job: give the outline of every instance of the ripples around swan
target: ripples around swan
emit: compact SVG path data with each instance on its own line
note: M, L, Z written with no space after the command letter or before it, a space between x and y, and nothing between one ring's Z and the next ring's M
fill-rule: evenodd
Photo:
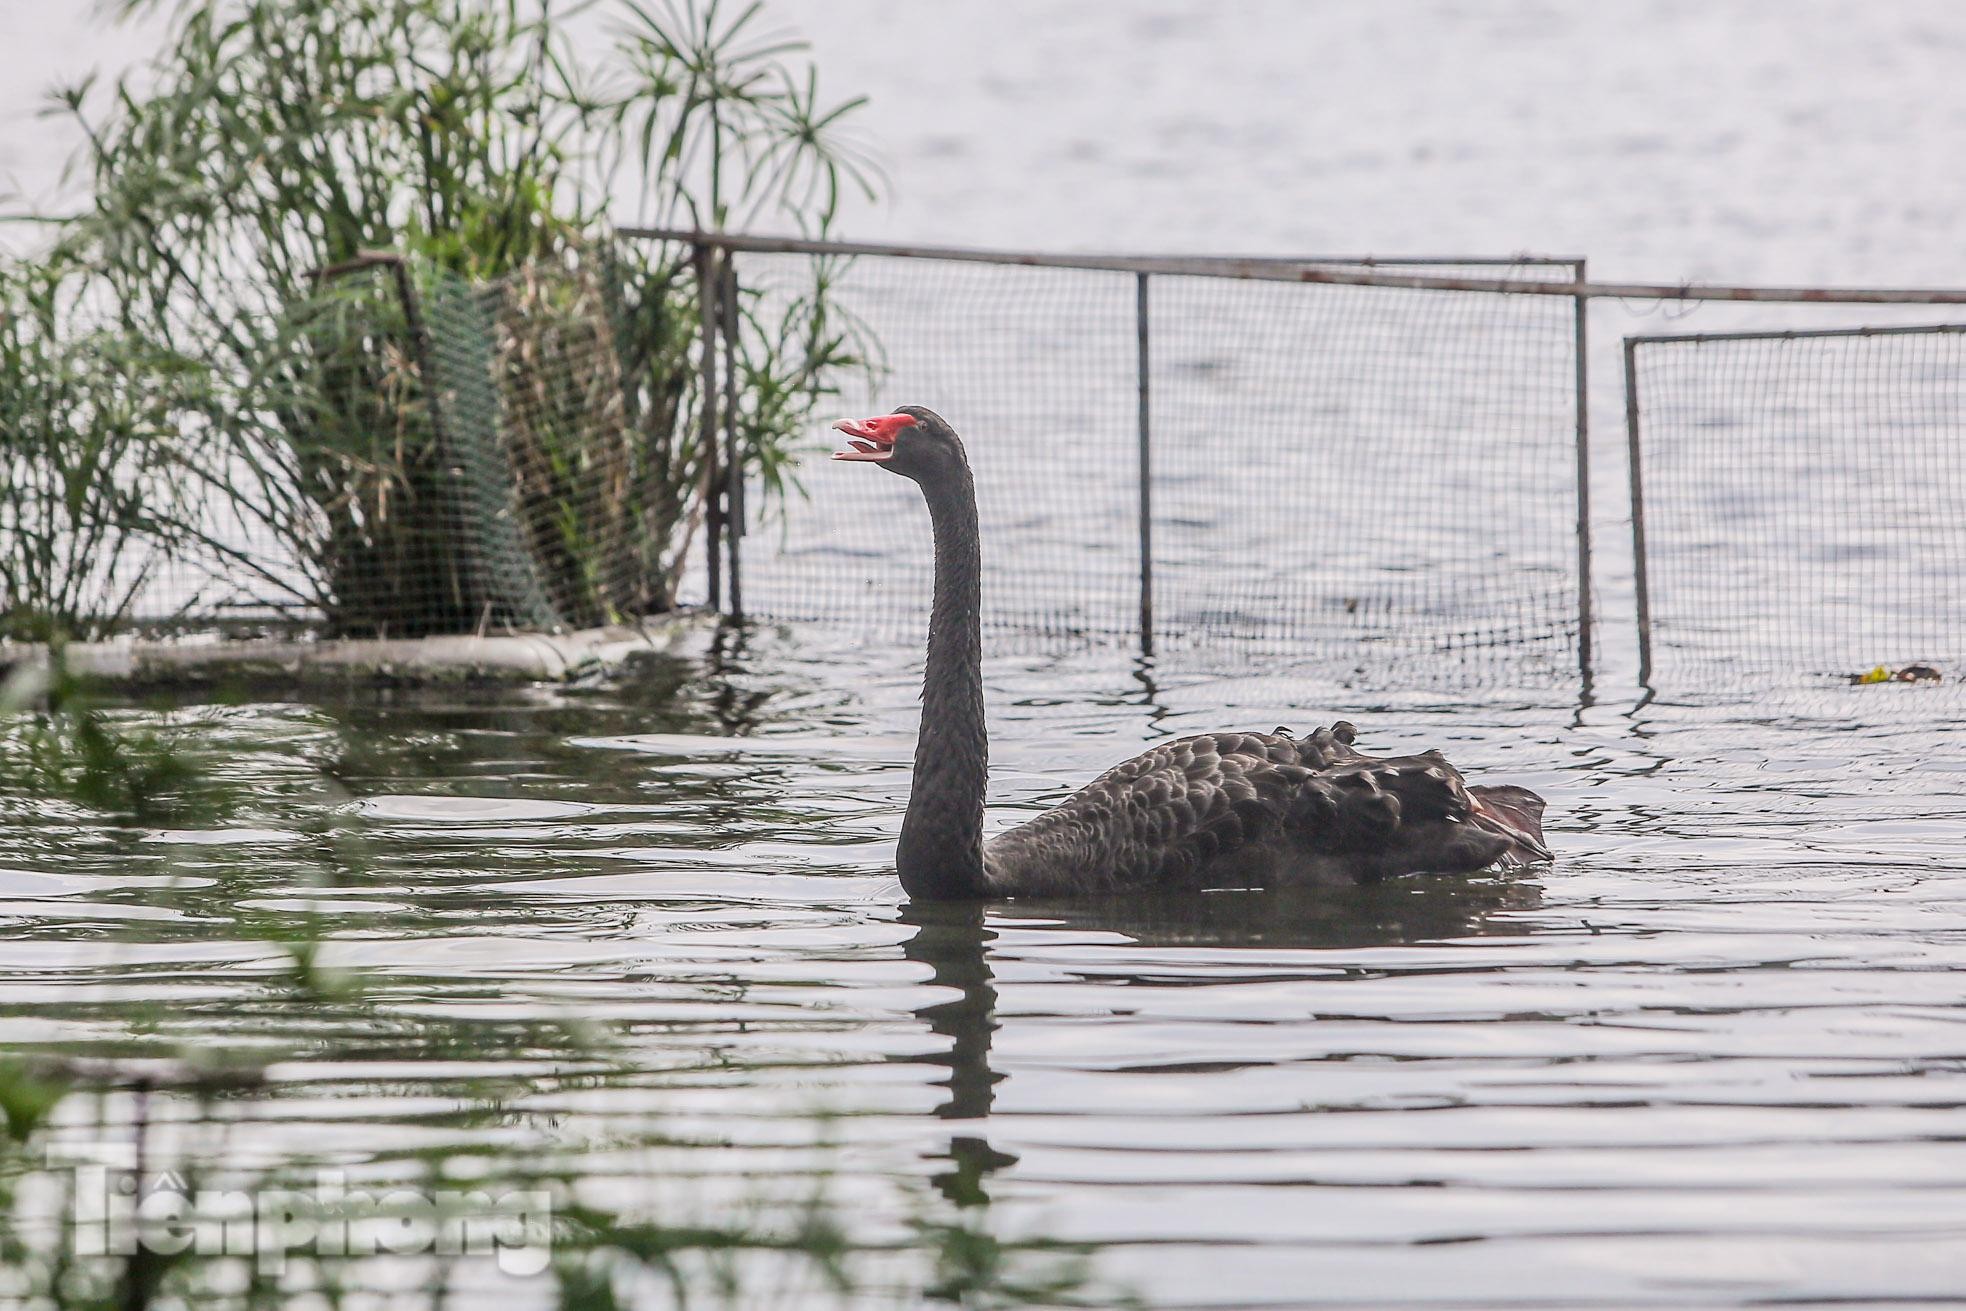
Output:
M1165 1307L1385 1303L1490 1306L1943 1299L1966 1292L1966 886L1958 821L1966 786L1949 692L1865 688L1813 719L1507 701L1339 705L1375 750L1427 746L1548 794L1557 865L1525 876L1401 881L1353 892L902 909L887 863L908 784L914 689L908 670L870 673L864 653L760 634L748 648L659 665L615 689L494 695L378 693L327 703L127 710L129 719L195 721L211 760L252 795L233 828L123 831L16 798L0 852L0 1035L10 1046L129 1056L193 1046L271 1056L266 1096L213 1110L234 1159L330 1161L386 1174L435 1151L546 1153L589 1202L671 1217L755 1206L785 1181L821 1178L868 1242L904 1233L925 1199L986 1220L992 1233L1092 1244L1100 1279ZM1155 685L1123 661L994 662L995 824L1046 801L1147 740L1200 727L1329 719L1266 684ZM297 1003L276 985L283 962L261 927L306 918L324 933L320 964L362 980L344 1001Z

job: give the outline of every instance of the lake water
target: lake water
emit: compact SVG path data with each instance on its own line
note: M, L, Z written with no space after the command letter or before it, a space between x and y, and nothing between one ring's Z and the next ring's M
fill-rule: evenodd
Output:
M268 1095L173 1111L152 1142L247 1162L328 1161L367 1179L416 1179L426 1157L550 1159L588 1203L679 1223L725 1212L777 1216L821 1176L861 1239L888 1239L925 1217L1011 1240L1039 1237L1092 1244L1099 1288L1129 1288L1154 1305L1711 1305L1758 1300L1947 1300L1966 1287L1966 1150L1961 1143L1966 907L1958 824L1966 786L1954 689L1853 688L1811 718L1462 696L1311 699L1273 681L1192 676L1161 685L1118 658L993 659L989 672L996 764L991 823L1007 823L1148 741L1215 725L1315 724L1342 710L1376 750L1440 746L1472 772L1531 785L1550 797L1554 867L1506 877L1413 881L1307 898L1246 894L951 911L901 910L888 864L907 784L915 688L906 659L801 632L756 634L611 688L516 695L376 694L308 705L263 701L175 710L254 800L220 828L132 833L16 801L0 855L9 943L0 972L0 1041L79 1052L237 1051L274 1058ZM267 924L318 914L325 965L360 976L359 995L331 1004L285 1001ZM133 1112L124 1097L106 1110L113 1138ZM341 817L338 837L317 832L324 802ZM550 1300L534 1280L514 1305ZM82 1116L68 1138L103 1134Z
M1011 1244L1010 1268L1037 1281L1060 1260L1029 1240L1086 1244L1094 1305L1128 1291L1152 1306L1704 1306L1778 1302L1947 1303L1966 1297L1966 739L1959 686L1827 687L1781 698L1645 697L1635 679L1616 454L1600 468L1602 666L1588 695L1559 679L1371 686L1195 653L1155 666L1110 649L1001 649L990 658L994 825L1009 823L1153 740L1205 728L1356 721L1369 750L1441 748L1467 770L1545 793L1555 865L1507 877L1412 881L1312 899L1250 894L937 911L901 907L888 862L910 779L917 639L800 625L726 636L611 686L501 693L434 691L123 707L125 724L183 728L247 800L227 822L135 831L15 796L0 834L0 1044L75 1054L241 1053L272 1061L263 1095L150 1101L152 1152L276 1167L323 1161L375 1181L525 1164L566 1179L569 1196L631 1218L793 1224L816 1189L857 1241L896 1246L862 1303L909 1305L935 1276L920 1244L954 1230ZM868 0L782 7L812 34L835 88L865 91L899 199L849 224L855 235L1062 248L1587 254L1604 277L1957 284L1958 143L1966 122L1966 12L1951 3L974 6L950 13ZM87 54L74 14L0 12L16 87ZM295 1001L269 932L314 915L324 964L363 985L335 1001ZM1796 319L1602 305L1593 336ZM753 1258L741 1302L821 1303L813 1274ZM69 1107L61 1137L127 1136L134 1098ZM43 187L56 147L8 118L6 167ZM414 1261L364 1273L410 1297L426 1270ZM509 1306L552 1305L551 1283L497 1284ZM1598 432L1616 433L1615 395L1599 394ZM632 1290L646 1306L671 1300L654 1278Z

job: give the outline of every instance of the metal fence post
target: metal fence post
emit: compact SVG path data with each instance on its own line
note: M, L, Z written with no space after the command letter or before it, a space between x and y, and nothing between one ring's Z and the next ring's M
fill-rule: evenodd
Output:
M741 572L740 543L745 531L744 494L745 460L740 446L738 357L739 341L739 290L734 251L725 252L721 288L724 371L723 383L724 467L723 494L729 613L738 619L744 615Z
M1151 401L1150 392L1151 368L1149 328L1149 274L1136 273L1136 303L1138 422L1138 491L1140 603L1140 635L1142 656L1153 656L1154 647L1152 521Z
M1652 643L1641 454L1640 419L1640 401L1636 373L1636 351L1640 341L1628 337L1623 344L1625 403L1628 449L1629 495L1633 527L1635 599L1639 649L1639 683L1650 688L1652 667Z
M718 285L713 248L699 240L693 250L699 300L700 338L700 402L698 447L702 468L699 493L706 521L706 558L708 605L714 610L722 610L721 559L723 527L720 510L721 488L716 477L718 461L718 396L717 375L718 315L716 306Z
M1592 676L1592 532L1591 528L1588 357L1587 327L1589 299L1580 292L1574 299L1575 315L1574 353L1575 357L1577 567L1578 573L1579 667L1584 686L1588 691ZM1580 289L1587 281L1586 261L1578 260L1575 265L1575 281Z

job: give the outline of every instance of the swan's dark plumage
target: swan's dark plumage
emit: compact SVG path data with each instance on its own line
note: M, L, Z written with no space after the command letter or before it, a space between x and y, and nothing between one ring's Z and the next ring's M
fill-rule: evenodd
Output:
M1353 726L1342 722L1301 739L1276 733L1216 732L1167 742L1113 768L1055 808L986 842L983 854L992 888L1032 895L1106 892L1149 887L1180 888L1368 881L1414 871L1467 872L1503 861L1544 858L1539 822L1518 827L1491 822L1481 798L1438 753L1388 758L1366 756L1353 748Z
M835 458L877 463L920 484L934 528L935 579L914 783L897 850L897 868L908 895L921 899L1098 894L1129 890L1371 881L1407 872L1470 872L1493 864L1549 858L1541 834L1542 799L1522 788L1470 786L1438 753L1376 758L1355 750L1353 726L1342 722L1300 738L1286 731L1206 733L1161 744L1107 771L1054 809L984 842L981 834L987 761L980 658L980 544L973 482L961 441L945 421L922 407L905 406L888 416L836 424L851 441Z

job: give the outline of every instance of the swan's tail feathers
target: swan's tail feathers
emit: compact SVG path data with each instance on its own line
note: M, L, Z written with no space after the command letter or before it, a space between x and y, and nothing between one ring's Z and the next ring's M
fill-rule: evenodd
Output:
M1473 801L1471 809L1473 822L1485 830L1511 840L1512 848L1503 858L1507 863L1525 863L1554 859L1544 840L1542 821L1545 804L1543 798L1525 788L1511 785L1469 785L1467 789Z

